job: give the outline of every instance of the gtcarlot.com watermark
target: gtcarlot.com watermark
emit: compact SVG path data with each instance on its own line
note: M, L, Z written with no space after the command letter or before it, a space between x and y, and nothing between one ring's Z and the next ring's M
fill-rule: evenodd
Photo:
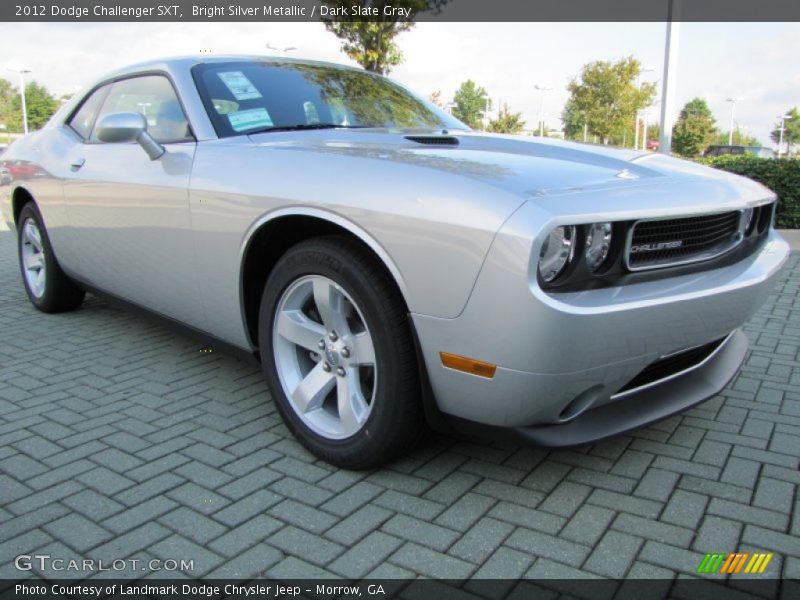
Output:
M56 572L68 571L73 572L85 572L146 571L194 571L194 560L172 559L158 559L142 560L133 558L125 559L116 559L108 561L100 559L67 559L54 557L46 554L36 554L32 555L20 555L15 558L14 565L19 571L29 571L34 570Z

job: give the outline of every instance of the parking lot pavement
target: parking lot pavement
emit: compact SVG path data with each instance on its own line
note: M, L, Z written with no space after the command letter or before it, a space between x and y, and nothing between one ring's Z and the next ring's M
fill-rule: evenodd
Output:
M694 572L706 552L774 551L764 577L800 577L800 499L798 495L800 444L800 301L800 256L793 255L768 303L745 327L753 349L742 371L720 395L694 409L649 428L588 448L558 452L434 435L415 453L381 470L360 473L338 470L313 458L294 441L279 420L257 367L219 353L204 353L193 339L90 296L82 309L71 314L43 315L31 308L20 284L12 233L0 234L0 577L20 577L12 562L18 554L48 554L55 558L192 560L194 576L345 576L462 578L467 577L667 577ZM776 582L758 582L754 592L768 594ZM124 575L159 575L126 565ZM44 575L75 575L45 567ZM735 585L747 585L747 576L739 575Z

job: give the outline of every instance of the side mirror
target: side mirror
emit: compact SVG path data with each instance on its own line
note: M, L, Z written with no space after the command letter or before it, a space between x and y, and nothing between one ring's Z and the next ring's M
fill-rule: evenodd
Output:
M133 112L120 112L106 115L97 123L97 139L106 143L123 143L138 142L152 160L156 160L165 153L164 147L153 139L147 131L147 122L145 117L139 113Z

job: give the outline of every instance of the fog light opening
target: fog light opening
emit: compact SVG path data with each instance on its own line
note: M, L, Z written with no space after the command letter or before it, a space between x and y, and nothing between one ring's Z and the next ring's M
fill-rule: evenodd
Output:
M600 384L588 389L569 402L562 410L559 414L558 419L558 423L566 423L575 419L591 407L598 397L603 388Z

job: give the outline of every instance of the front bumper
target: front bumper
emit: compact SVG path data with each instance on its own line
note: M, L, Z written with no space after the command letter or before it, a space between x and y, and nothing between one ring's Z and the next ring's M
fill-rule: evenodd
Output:
M746 351L746 337L736 330L760 307L772 289L774 277L789 255L789 245L773 230L761 249L741 262L710 271L632 285L556 295L545 294L526 274L530 250L520 236L498 236L463 313L453 320L413 315L432 388L440 410L451 417L498 427L513 428L526 439L548 445L583 443L641 426L684 409L718 392L736 372ZM694 372L622 397L617 393L646 367L663 356L730 336L710 362ZM451 352L499 365L494 378L486 379L442 367L438 352ZM569 410L577 401L584 412Z
M729 336L713 355L696 367L652 385L633 390L619 399L582 413L574 419L564 424L514 428L516 435L526 442L549 447L566 447L586 444L633 430L683 411L713 396L727 384L737 372L746 355L748 344L747 337L738 329Z

